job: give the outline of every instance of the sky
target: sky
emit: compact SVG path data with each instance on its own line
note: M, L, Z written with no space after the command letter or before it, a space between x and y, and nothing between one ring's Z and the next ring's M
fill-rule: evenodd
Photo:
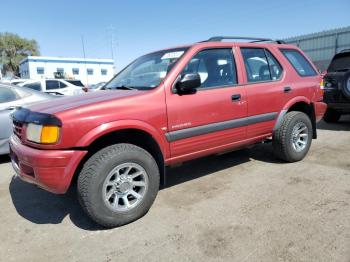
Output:
M132 1L104 0L96 1L70 0L51 1L19 0L13 1L1 0L0 27L0 32L9 32L18 34L23 37L37 40L39 44L41 55L48 56L73 57L83 57L82 36L84 40L86 58L110 58L115 57L117 71L139 56L155 50L201 41L216 35L234 35L275 38L279 39L341 27L350 26L350 0L339 0L325 1L319 0L269 1L247 0L243 1L225 0L219 1L202 0L154 1L150 0L142 1Z

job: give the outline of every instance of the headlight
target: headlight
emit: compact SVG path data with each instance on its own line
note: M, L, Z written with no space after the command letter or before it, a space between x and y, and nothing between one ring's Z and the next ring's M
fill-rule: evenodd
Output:
M46 126L29 123L26 130L26 136L27 140L37 143L46 144L52 144L57 143L59 138L60 128L57 126Z

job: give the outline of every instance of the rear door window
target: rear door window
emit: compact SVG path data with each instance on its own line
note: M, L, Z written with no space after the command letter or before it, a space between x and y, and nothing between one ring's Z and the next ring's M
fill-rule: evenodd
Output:
M241 48L241 52L244 60L246 71L248 82L252 82L269 81L277 80L281 77L283 70L280 64L277 60L267 49L261 48Z
M280 49L283 54L291 64L300 76L304 77L317 75L317 73L312 66L304 56L298 51L294 49Z

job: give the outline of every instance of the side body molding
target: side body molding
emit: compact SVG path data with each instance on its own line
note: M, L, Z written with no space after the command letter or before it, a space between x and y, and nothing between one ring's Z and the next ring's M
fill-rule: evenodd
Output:
M170 152L169 145L165 138L164 134L162 134L156 130L156 128L149 124L143 121L137 120L119 120L113 122L105 123L91 130L87 133L80 139L76 145L76 147L86 147L88 146L97 139L109 133L121 130L130 129L134 129L143 131L147 133L152 136L159 146L162 152L165 159L170 157Z

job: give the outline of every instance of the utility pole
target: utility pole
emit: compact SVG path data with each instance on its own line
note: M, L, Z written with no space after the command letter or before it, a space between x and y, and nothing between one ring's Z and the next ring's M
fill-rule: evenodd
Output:
M115 55L115 33L114 35L115 29L113 25L111 25L109 26L110 40L110 45L111 53L111 57L114 63L114 64L113 68L115 73L116 70L116 63L114 59Z
M85 50L84 38L82 34L81 36L82 46L84 61L85 68L86 80L86 84L88 87L88 81L89 83L88 78L86 63L86 59Z

